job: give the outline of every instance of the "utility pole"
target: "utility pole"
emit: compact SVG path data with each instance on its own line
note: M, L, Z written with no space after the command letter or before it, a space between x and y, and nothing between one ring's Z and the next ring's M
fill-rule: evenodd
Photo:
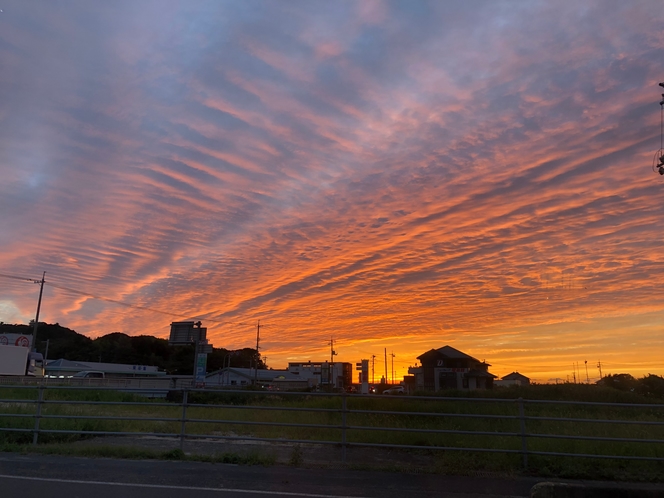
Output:
M598 361L597 366L598 370L599 368L600 380L603 378L602 376L601 361Z
M256 359L255 364L254 381L254 385L258 384L257 383L257 375L259 355L260 330L260 320L258 320L257 325L256 349Z
M585 365L587 378L587 382L589 385L589 378L587 360L585 360Z
M384 348L384 357L385 371L385 375L384 379L386 384L388 381L388 370L387 357L386 348Z
M45 281L44 277L46 272L44 271L41 281L33 281L40 284L40 291L39 295L35 321L34 323L32 343L32 350L36 352L37 342L37 338L38 324L40 311L41 303L43 292L43 288Z
M372 355L372 384L375 384L375 361L376 355Z
M259 350L260 334L260 320L258 320L257 323L257 330L256 345L256 349L257 355Z
M329 344L330 346L330 364L333 364L334 362L334 356L338 355L337 354L337 353L334 349L334 339L331 337Z
M334 358L337 354L337 353L334 349L334 340L332 336L329 343L330 347L330 360L328 378L328 382L330 386L333 386L334 382L333 369L334 362Z
M392 373L392 384L394 384L394 377L395 373L394 368L394 357L397 355L395 355L392 350L391 357L392 363L391 367Z

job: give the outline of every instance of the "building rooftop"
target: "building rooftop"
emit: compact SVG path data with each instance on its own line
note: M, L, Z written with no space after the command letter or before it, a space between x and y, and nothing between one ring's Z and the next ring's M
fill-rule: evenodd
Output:
M428 351L417 357L417 359L421 359L424 356L428 356L432 353L436 353L450 359L467 359L474 360L479 362L479 360L456 349L448 345L442 347L437 349L432 349Z
M55 360L48 360L44 369L48 372L75 373L86 370L101 371L108 374L127 375L158 376L165 375L165 372L159 372L158 367L154 366L138 365L111 363L75 361L67 360L62 358Z

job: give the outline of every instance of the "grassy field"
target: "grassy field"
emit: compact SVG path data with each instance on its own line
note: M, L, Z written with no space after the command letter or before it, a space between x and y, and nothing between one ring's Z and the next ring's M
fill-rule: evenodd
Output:
M518 398L523 398L528 451L604 455L641 456L664 458L664 445L658 443L615 441L599 441L585 438L644 439L664 440L664 425L644 425L664 422L664 405L662 401L595 386L568 384L524 387L481 392L446 392L444 396L406 396L380 397L346 396L346 440L348 444L385 445L374 451L402 452L406 462L410 456L427 457L427 471L452 473L485 472L521 473L563 477L664 481L664 462L540 455L529 455L527 468L523 468L521 428ZM189 393L186 434L274 439L281 441L326 441L340 443L342 439L342 396L295 396L277 393L197 393ZM51 431L115 432L179 435L183 408L176 396L170 400L150 400L131 394L105 390L48 389L44 391L40 425L39 448L43 451L94 436ZM6 448L26 447L32 443L37 390L3 386L0 393L0 446ZM638 403L640 407L536 403L535 400L572 401L603 403ZM578 439L553 439L549 435L567 435ZM473 450L510 450L516 453L482 452ZM418 449L394 449L396 445L418 446ZM627 421L632 423L605 423L601 420ZM108 404L92 405L85 402L103 402ZM500 401L483 401L487 396ZM555 420L534 419L530 417L551 418Z

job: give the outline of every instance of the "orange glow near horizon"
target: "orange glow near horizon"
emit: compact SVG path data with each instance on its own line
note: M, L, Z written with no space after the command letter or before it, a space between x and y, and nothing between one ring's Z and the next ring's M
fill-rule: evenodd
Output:
M599 0L576 6L489 2L481 9L438 2L393 5L386 2L331 3L321 10L307 4L266 3L256 10L236 4L170 2L164 6L120 0L110 5L60 6L11 2L0 20L0 91L13 97L0 103L0 274L38 278L45 269L47 284L40 320L65 326L92 337L114 332L167 337L171 320L202 319L216 348L255 347L255 323L261 320L261 352L273 368L284 368L288 361L329 360L329 339L335 338L338 361L356 362L376 356L375 377L385 375L384 350L394 355L395 378L401 379L424 351L449 345L488 363L498 377L518 371L541 383L571 380L578 363L582 382L599 378L598 361L604 373L663 374L664 306L658 285L664 272L662 180L648 168L659 142L658 82L664 80L659 63L664 56L663 14L654 0L607 10ZM0 321L25 324L34 316L37 294L34 284L0 278Z

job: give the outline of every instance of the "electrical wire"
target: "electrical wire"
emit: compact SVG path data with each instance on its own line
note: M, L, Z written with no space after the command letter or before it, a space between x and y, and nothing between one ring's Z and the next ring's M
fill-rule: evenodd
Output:
M0 277L5 278L12 279L34 283L39 283L42 281L35 279L22 277L11 275L4 274L0 274Z
M232 324L235 322L216 320L209 318L205 318L205 315L185 315L152 308L145 306L137 305L109 298L103 297L86 292L56 284L46 280L44 282L46 285L78 295L115 304L134 309L152 312L179 318L207 320L205 321L221 324ZM40 284L41 280L35 279L0 273L0 278L4 278L28 282ZM243 323L236 323L240 325L247 325Z
M86 292L59 285L46 281L45 283L49 286L75 294L94 299L112 303L131 308L154 312L177 317L190 317L189 315L185 315L154 309L147 307L128 303L110 298L106 298L88 293ZM192 318L200 318L195 316Z

